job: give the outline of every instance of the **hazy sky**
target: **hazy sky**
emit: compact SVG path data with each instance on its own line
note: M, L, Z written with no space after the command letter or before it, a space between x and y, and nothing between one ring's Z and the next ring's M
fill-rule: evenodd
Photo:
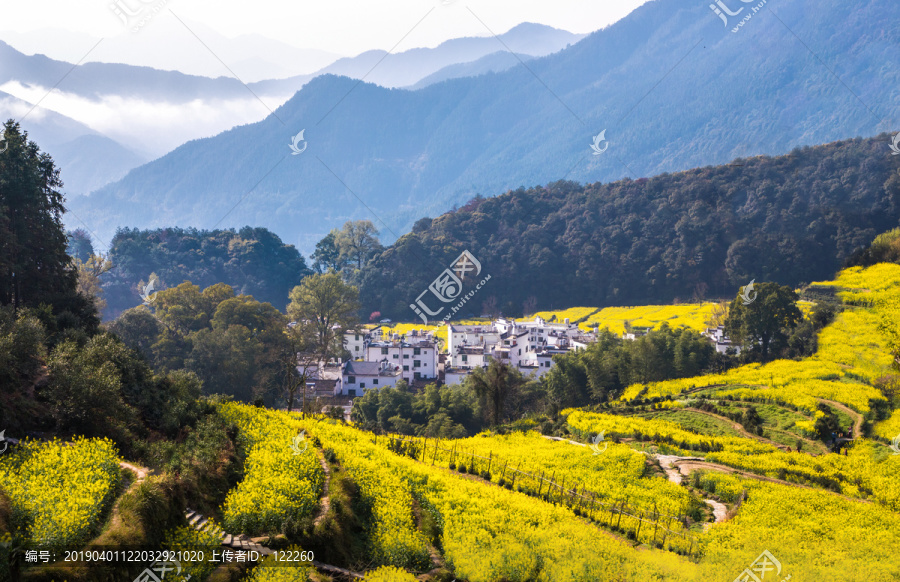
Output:
M228 37L256 33L302 48L313 48L349 56L374 48L389 50L406 35L398 50L420 47L432 47L447 39L463 36L482 36L488 34L485 25L498 34L522 22L537 22L579 33L591 32L619 20L647 0L389 0L384 3L365 0L192 0L12 0L1 0L0 5L0 30L23 33L41 29L54 28L91 35L98 38L127 34L110 7L117 3L133 10L149 6L171 11L184 20L202 23Z

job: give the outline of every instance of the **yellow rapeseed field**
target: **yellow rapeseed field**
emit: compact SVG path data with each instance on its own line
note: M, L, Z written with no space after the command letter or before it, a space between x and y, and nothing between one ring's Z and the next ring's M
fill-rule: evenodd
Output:
M15 537L36 546L58 550L86 542L96 532L101 515L113 500L120 479L119 458L114 444L110 440L77 438L69 445L57 440L46 442L24 440L12 451L0 456L0 485L10 498L13 512L13 525L17 526Z
M688 513L689 496L685 490L662 478L645 476L645 457L626 446L606 441L598 444L598 449L603 449L604 454L594 455L592 448L574 446L568 443L546 439L535 432L516 432L506 435L481 434L472 438L426 443L426 458L447 467L452 459L457 465L465 464L469 471L488 470L488 462L476 457L493 457L490 468L493 482L497 482L504 477L507 482L515 478L516 482L531 489L537 489L537 480L524 476L517 476L517 471L546 478L558 477L557 482L563 482L572 487L581 486L599 494L606 503L617 503L627 499L631 506L650 511L656 505L659 512L677 516ZM472 454L476 455L474 468L471 464ZM436 444L438 455L433 455Z
M281 531L286 520L298 520L314 511L324 483L324 473L313 447L306 438L296 448L303 451L296 455L293 439L303 433L302 423L296 418L286 413L232 403L220 404L220 415L239 426L241 436L249 452L245 464L245 477L227 497L223 510L224 515L223 528L230 533L276 533Z
M614 333L621 334L625 332L626 321L635 327L659 328L663 323L668 323L671 328L685 327L700 332L704 331L708 326L708 322L717 306L714 302L713 303L691 304L629 307L613 307L605 308L591 316L584 322L580 324L581 329L589 330L596 326L600 329L608 329Z

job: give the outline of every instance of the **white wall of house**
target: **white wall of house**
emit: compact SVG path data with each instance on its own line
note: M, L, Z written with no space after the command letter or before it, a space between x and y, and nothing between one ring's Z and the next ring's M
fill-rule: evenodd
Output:
M477 350L471 349L467 349L459 350L455 353L451 354L449 358L450 362L450 367L457 368L469 368L482 367L486 365L489 359L485 354L483 348Z
M365 352L366 334L357 332L345 332L343 344L350 354L352 360L362 360L365 356Z
M364 395L368 391L374 389L380 389L386 387L396 387L397 382L400 378L400 374L388 375L343 375L341 385L341 394L352 397Z
M400 368L401 375L408 383L418 379L433 379L437 377L437 351L435 345L428 343L423 343L419 345L400 342L379 342L369 344L366 349L365 360L369 362L379 362L387 358L390 365Z

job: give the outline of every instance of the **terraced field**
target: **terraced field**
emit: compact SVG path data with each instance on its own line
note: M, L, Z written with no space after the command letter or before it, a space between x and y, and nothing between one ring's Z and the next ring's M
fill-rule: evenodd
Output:
M560 410L563 437L548 438L533 430L446 440L368 433L346 423L324 417L293 414L226 401L215 406L245 458L235 486L207 516L188 509L183 524L166 532L164 547L226 550L243 556L241 565L186 561L181 567L194 580L315 581L355 579L496 582L614 582L736 580L761 557L778 566L776 579L890 582L900 577L900 459L881 436L896 423L875 383L890 369L889 342L880 323L886 298L900 287L900 269L872 271L895 279L841 292L859 306L844 313L822 333L819 353L803 361L745 366L725 374L631 387L622 399L596 408ZM12 505L14 530L0 540L0 560L10 560L10 547L52 547L59 544L86 544L109 527L109 507L126 512L138 494L156 501L164 478L139 472L140 482L119 498L120 459L106 441L77 439L73 444L28 442L0 460L1 487ZM813 433L818 404L831 406L843 430L854 433L844 454L834 454ZM847 286L868 280L869 272L851 272L842 279ZM53 518L41 509L43 503L68 508ZM175 495L171 507L184 512Z

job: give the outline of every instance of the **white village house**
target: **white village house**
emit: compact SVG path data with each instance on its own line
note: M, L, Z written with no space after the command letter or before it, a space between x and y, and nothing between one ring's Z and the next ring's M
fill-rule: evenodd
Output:
M521 322L502 318L485 325L448 325L448 365L444 371L444 381L448 384L458 383L475 368L487 366L492 358L510 364L527 376L538 378L547 373L554 365L553 356L563 354L571 350L584 349L596 337L586 333L567 319L562 323L551 323L537 316L533 322Z
M372 362L348 360L342 364L341 375L341 382L338 388L343 395L352 397L361 396L368 390L389 387L395 387L401 376L400 371L386 360L379 362Z
M739 355L741 351L741 347L738 345L733 343L732 340L725 335L725 327L721 325L716 328L707 328L705 332L702 335L706 336L714 345L717 352L721 354L727 354L729 349L732 350L735 355Z
M335 396L352 397L360 396L369 390L396 386L400 378L410 384L429 381L438 381L449 385L461 383L474 369L487 367L493 359L512 365L527 377L537 379L548 373L554 366L553 356L584 349L597 340L597 328L588 333L566 319L562 322L549 322L536 316L532 322L501 318L484 324L472 325L447 324L446 354L441 354L432 333L416 329L402 335L393 332L390 327L378 326L370 330L344 332L343 344L350 356L347 361L328 366L315 381L316 392L328 391ZM724 333L724 327L708 328L704 334L715 346L717 353L741 352ZM636 329L623 335L623 339L634 340L645 334L646 329Z

